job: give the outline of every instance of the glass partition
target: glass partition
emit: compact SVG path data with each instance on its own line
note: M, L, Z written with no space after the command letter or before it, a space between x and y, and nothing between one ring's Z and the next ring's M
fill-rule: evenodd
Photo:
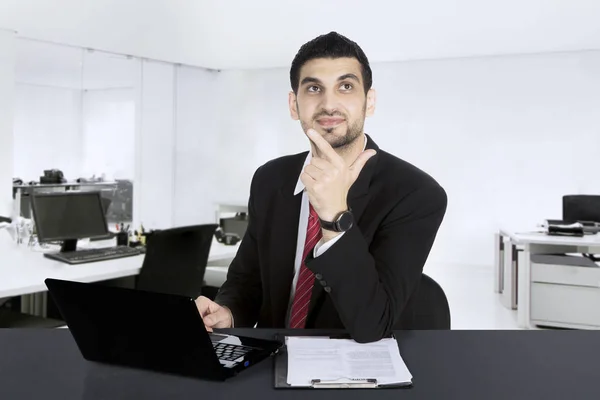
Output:
M62 190L100 190L105 199L106 215L110 224L132 222L132 205L135 162L136 111L142 60L132 57L21 38L17 40L15 74L14 161L13 194L20 205L22 217L31 218L29 195L33 190L53 191Z

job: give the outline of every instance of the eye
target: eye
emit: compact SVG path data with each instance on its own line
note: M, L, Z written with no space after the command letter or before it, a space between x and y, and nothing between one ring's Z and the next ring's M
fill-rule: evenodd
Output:
M314 92L312 93L320 91L320 88L318 86L314 85L310 86L307 89L308 92Z
M351 90L353 89L353 85L350 83L344 83L341 85L341 89L347 91Z

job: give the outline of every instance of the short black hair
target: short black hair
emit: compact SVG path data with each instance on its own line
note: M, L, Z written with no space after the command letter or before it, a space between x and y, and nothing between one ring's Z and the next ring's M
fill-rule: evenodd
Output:
M290 79L292 90L297 94L299 83L301 67L307 62L313 59L322 58L331 58L331 59L348 57L357 59L361 65L361 69L365 93L367 93L372 85L372 73L368 59L363 51L358 44L344 36L332 31L327 34L321 35L310 41L302 45L292 62L290 72Z

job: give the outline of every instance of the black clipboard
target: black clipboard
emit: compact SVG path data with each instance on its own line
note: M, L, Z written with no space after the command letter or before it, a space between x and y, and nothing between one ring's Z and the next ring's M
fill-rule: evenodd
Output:
M393 388L400 388L405 389L412 388L413 384L412 382L393 384L378 384L376 379L369 379L353 380L350 382L323 381L315 378L310 385L302 386L292 386L287 383L288 367L288 358L287 347L285 337L279 337L284 344L275 355L273 358L274 384L274 389L370 389ZM333 339L340 337L330 337Z

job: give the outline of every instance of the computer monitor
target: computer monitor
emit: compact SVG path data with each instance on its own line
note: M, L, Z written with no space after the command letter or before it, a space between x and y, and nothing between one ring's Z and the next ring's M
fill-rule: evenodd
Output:
M241 238L243 238L247 229L248 223L248 217L247 213L243 212L238 212L234 217L228 218L219 218L219 225L226 234L232 233L236 234Z
M40 243L56 241L62 241L61 252L76 251L77 239L109 237L109 232L99 192L61 192L59 193L36 193L32 195L32 208L38 239Z
M600 223L600 195L563 195L563 220L569 222L587 221L592 222Z

